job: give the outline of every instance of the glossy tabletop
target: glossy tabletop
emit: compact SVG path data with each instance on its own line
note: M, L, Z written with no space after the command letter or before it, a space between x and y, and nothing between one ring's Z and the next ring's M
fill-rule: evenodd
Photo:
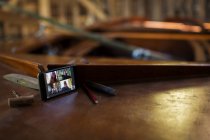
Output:
M46 102L42 102L38 91L20 86L5 80L1 77L5 74L12 73L18 73L20 72L2 63L0 65L0 81L1 85L0 94L0 139L13 139L17 140L22 139L28 139L32 140L43 139L47 140L60 139L68 139L77 140L75 139L93 140L122 139L120 140L145 139L150 139L155 140L159 139L168 140L186 140L209 139L210 133L210 78L206 77L200 78L158 81L145 82L109 85L117 89L117 96L113 97L109 97L99 93L94 93L100 103L96 105L91 102L86 94L80 89L76 92L69 95L66 95L55 98ZM15 108L10 108L7 103L7 99L12 97L11 90L15 90L22 95L28 95L33 94L36 96L35 101L32 106ZM67 60L61 59L64 64ZM38 60L43 61L47 62L49 60ZM50 60L51 64L54 60Z

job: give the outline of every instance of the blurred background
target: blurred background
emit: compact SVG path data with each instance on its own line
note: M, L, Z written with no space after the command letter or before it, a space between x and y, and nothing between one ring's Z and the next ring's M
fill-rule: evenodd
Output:
M110 44L99 40L99 43L93 42L89 37L79 36L76 32L63 28L59 28L57 25L22 14L8 7L7 4L36 13L42 16L52 18L65 25L69 24L76 28L78 28L90 33L96 33L99 35L125 44L134 46L170 55L172 59L177 60L195 61L208 62L210 54L209 42L210 16L210 0L58 0L1 0L4 4L0 6L0 46L1 51L9 53L25 53L51 55L70 56L85 56L114 58L123 57L128 58L128 54L121 50L117 50L107 46L113 46Z

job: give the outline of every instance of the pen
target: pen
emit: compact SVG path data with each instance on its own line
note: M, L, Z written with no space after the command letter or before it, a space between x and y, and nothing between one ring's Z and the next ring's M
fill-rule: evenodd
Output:
M93 103L98 104L99 103L96 97L92 94L90 89L84 84L83 83L83 87L85 92L88 96L93 102Z

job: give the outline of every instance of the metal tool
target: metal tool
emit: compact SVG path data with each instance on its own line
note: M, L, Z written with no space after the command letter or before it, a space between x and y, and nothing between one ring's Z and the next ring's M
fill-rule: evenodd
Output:
M4 75L3 78L10 81L20 85L26 87L34 89L39 90L39 88L38 79L28 76L20 74L6 74L8 75Z
M14 98L8 98L8 103L9 107L15 107L26 106L31 105L34 101L34 95L22 96L18 95L13 89L12 94L16 97Z

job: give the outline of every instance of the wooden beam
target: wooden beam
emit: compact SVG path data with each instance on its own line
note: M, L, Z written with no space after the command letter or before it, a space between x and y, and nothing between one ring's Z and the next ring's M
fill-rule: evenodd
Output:
M151 8L152 12L152 19L155 20L162 20L162 1L160 0L153 0L153 4L151 5L152 9Z
M1 9L0 10L0 20L7 23L12 23L24 25L26 24L31 25L36 25L38 24L38 20L36 20L32 18L20 15L9 11L5 11Z
M50 17L51 16L50 12L51 14L50 7L50 0L39 0L38 3L39 10L38 8L39 12L39 14L46 17Z
M86 40L88 41L83 41L78 44L73 46L74 47L70 46L67 50L64 51L62 55L67 56L74 56L81 57L86 55L91 51L96 48L99 47L99 43L95 41Z
M50 0L39 0L38 3L38 7L39 9L38 10L40 15L46 17L51 17L50 2ZM41 21L42 24L49 25L49 24L43 21Z
M187 1L186 5L187 13L187 17L188 17L192 18L193 16L193 6L192 8L193 4L193 0L187 0L186 3ZM203 10L203 9L202 8L202 10Z
M13 5L17 5L18 1L19 0L8 0L8 2L6 3ZM2 9L6 11L10 11L10 9L6 6L2 6Z
M125 1L123 9L124 7L124 13L125 17L129 17L131 14L131 9L134 8L130 6L132 6L130 1L132 0L126 0ZM133 2L134 1L132 1L132 2Z
M172 40L210 40L210 35L208 34L198 34L188 33L184 34L176 33L170 34L172 33L136 33L120 32L112 32L105 34L113 38L120 38L137 39L155 39Z
M65 16L67 16L65 14L66 6L64 5L66 5L65 1L63 2L58 2L58 4L57 4L59 8L58 7L59 18L58 16L59 22L63 23L67 23L67 20Z
M169 18L174 17L175 11L174 1L175 2L174 0L166 0L167 4L167 14L166 12L167 17L171 17Z
M80 17L80 12L79 5L78 1L74 0L72 2L72 17L73 25L76 27L80 27L80 22L81 24Z
M81 5L85 7L85 8L99 19L102 20L107 20L107 16L103 11L103 10L99 8L96 4L93 3L89 0L78 0Z
M205 8L206 4L205 6L206 2L205 0L199 0L198 3L198 17L197 18L201 19L199 20L205 21L205 16L206 18L205 12Z
M137 9L138 13L137 11L138 16L143 17L145 17L145 0L138 0L137 3L137 7L140 7L138 8Z
M112 18L117 16L116 5L117 7L116 0L108 0L108 5L109 13Z
M39 71L39 66L41 66L41 64L37 63L22 59L20 59L13 57L2 54L0 54L0 59L1 63L3 63L12 67L17 70L19 70L24 73L29 74L27 75L35 77L37 78L37 74L41 71Z

